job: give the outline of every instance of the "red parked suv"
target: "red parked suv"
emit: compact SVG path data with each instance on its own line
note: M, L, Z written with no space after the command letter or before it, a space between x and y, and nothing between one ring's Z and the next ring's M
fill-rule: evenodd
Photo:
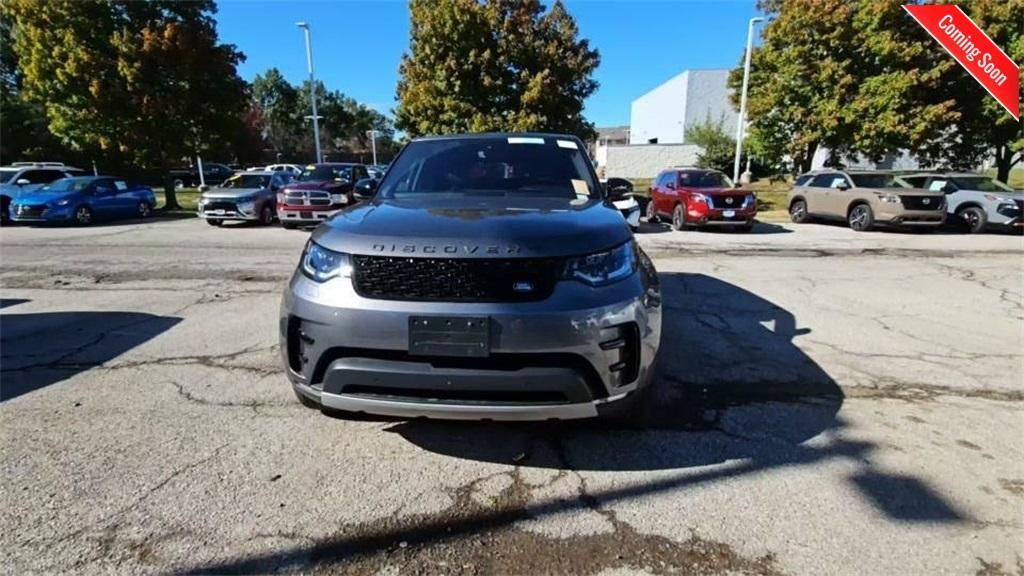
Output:
M682 167L663 170L656 178L650 189L651 200L646 208L648 222L657 222L662 218L669 218L674 229L680 230L690 227L717 225L731 226L747 232L752 228L757 211L755 194L735 188L729 178L719 171L699 168Z

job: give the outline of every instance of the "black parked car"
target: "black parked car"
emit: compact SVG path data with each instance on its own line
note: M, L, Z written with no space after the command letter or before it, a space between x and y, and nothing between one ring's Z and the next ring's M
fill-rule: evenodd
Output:
M207 185L217 185L226 180L234 174L235 170L224 164L203 162L203 179ZM173 179L175 188L190 187L194 187L200 185L199 171L197 166L180 168L169 171L169 176Z

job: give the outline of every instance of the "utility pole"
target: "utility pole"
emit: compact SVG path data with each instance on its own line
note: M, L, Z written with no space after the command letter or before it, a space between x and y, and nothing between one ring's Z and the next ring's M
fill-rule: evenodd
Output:
M306 47L307 65L309 73L310 85L310 95L314 136L316 158L317 164L322 162L320 142L319 127L316 99L316 87L312 54L310 28L307 22L297 22L296 25L300 28L304 30Z
M735 184L739 184L741 158L746 118L746 113L747 95L751 62L751 58L754 24L764 21L764 17L755 17L750 19L748 26L747 40L744 64L744 69L739 116L737 121L733 179Z

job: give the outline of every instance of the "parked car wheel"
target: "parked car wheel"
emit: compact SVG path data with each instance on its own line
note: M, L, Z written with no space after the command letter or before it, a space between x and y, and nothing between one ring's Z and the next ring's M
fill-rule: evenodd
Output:
M0 225L5 225L11 222L9 205L11 201L6 198L0 200Z
M92 209L87 206L83 205L76 208L74 215L75 223L81 226L86 226L91 224L93 219Z
M870 206L866 204L858 204L851 208L848 214L848 224L851 229L855 231L861 232L869 230L872 226L874 221L873 212Z
M208 225L212 226L217 227L221 226L223 223L223 221L218 219L207 219L206 221Z
M646 218L649 223L657 223L660 221L659 217L655 208L653 198L647 202L645 212Z
M793 202L790 206L789 212L792 222L797 223L806 223L809 219L806 201L798 199Z
M987 216L985 212L981 207L971 206L958 211L957 215L960 219L960 222L966 232L972 234L980 233L985 229L987 222Z
M137 213L140 218L148 218L152 212L152 208L148 202L142 202L138 203L137 209Z
M261 210L260 215L260 223L263 225L272 225L274 218L274 213L272 209L269 204L264 204Z
M674 230L680 231L685 228L685 224L684 209L682 204L677 204L674 209L672 215L672 226Z

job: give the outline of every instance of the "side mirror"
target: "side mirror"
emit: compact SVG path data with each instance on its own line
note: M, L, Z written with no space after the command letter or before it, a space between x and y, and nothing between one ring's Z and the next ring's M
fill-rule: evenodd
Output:
M620 199L633 192L633 186L631 182L622 178L609 178L605 184L606 196L610 199Z
M372 198L376 192L378 184L377 181L371 178L365 178L356 182L353 188L353 194L357 200L367 200Z
M850 189L849 185L845 183L843 183L836 186L836 189L842 191L846 191Z
M15 183L16 185L21 186L27 185L31 183L28 179L23 178L19 178Z

